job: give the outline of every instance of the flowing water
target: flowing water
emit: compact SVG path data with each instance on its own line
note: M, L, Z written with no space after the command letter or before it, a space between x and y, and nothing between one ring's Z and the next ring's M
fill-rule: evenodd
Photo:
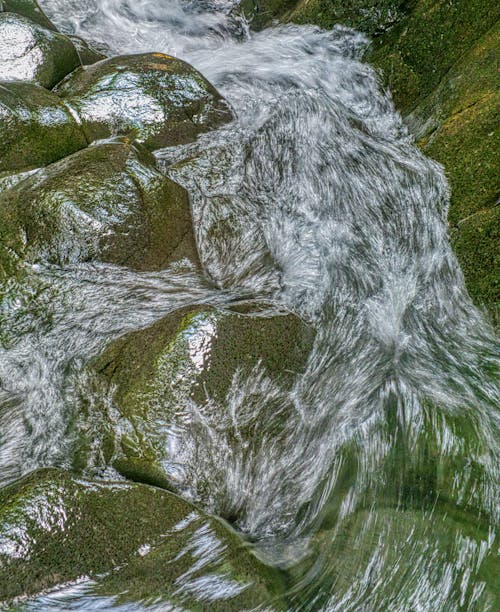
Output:
M205 303L223 306L250 296L296 313L318 332L305 372L287 392L275 386L257 367L246 379L235 378L224 405L197 416L199 425L180 432L184 444L173 462L183 465L182 493L217 515L234 518L234 526L252 542L257 554L288 577L287 607L294 610L495 610L493 582L497 552L499 463L498 354L492 330L469 298L447 235L448 187L441 167L418 152L372 68L360 61L368 42L361 34L340 26L329 32L306 26L275 26L255 35L232 13L230 0L43 0L43 8L63 31L79 34L109 54L160 51L179 56L197 67L229 101L238 119L192 144L157 152L162 169L189 190L199 252L208 278L171 272L139 273L104 264L35 269L22 294L3 308L6 348L0 354L0 485L42 465L69 465L74 418L86 380L79 376L85 363L115 337L149 324L183 305ZM72 592L32 603L33 609L110 609L114 602ZM240 447L231 432L250 425L256 437Z

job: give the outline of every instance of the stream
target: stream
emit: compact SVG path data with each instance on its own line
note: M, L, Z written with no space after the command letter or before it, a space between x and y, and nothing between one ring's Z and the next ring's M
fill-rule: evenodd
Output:
M278 389L256 369L244 380L234 379L225 404L200 417L201 426L180 431L183 443L171 462L183 467L178 492L211 513L231 520L261 560L284 573L288 610L416 610L435 611L496 609L487 584L498 551L500 427L497 342L486 316L472 304L449 240L447 218L449 191L443 168L419 152L374 69L361 60L370 40L360 33L339 25L329 32L310 26L276 25L256 34L234 13L232 0L41 0L40 5L63 32L80 35L109 55L155 51L178 56L196 67L229 102L237 119L193 143L155 152L160 168L189 192L198 249L205 273L139 272L105 264L81 264L60 268L45 266L34 269L22 292L3 309L5 348L0 351L0 487L41 466L69 466L81 398L96 392L82 373L86 363L120 335L148 326L176 309L193 304L225 306L250 298L296 314L317 331L305 371L289 390ZM165 603L118 605L75 585L33 601L26 609L176 610ZM250 447L238 446L228 432L250 423L259 434ZM115 476L97 460L86 469L93 478ZM270 404L280 413L280 427L268 415Z

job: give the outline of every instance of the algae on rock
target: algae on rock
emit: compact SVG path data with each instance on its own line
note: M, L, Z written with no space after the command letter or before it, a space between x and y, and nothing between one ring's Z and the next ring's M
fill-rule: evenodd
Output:
M0 141L0 172L20 170L47 165L65 157L87 146L87 142L82 130L68 110L57 96L36 84L17 81L0 81L0 133L2 137Z
M32 174L0 195L0 277L3 281L17 272L24 262L33 263L43 261L59 265L66 265L79 261L98 260L124 265L141 270L160 270L175 262L182 262L190 267L199 265L192 227L187 192L157 170L154 159L148 152L124 139L96 144Z
M109 439L115 439L116 453L107 457L122 474L130 478L169 488L182 488L184 483L177 480L172 466L176 461L169 451L176 427L182 429L195 404L210 417L210 413L221 409L229 416L228 395L236 377L240 382L255 373L256 369L281 389L289 389L298 375L303 371L314 339L314 331L293 315L269 315L250 308L244 312L220 311L207 307L190 307L175 312L147 329L132 333L114 342L92 365L107 388L114 391L113 406L118 414L113 418L103 405L101 416ZM267 420L272 421L277 406L268 405ZM247 432L250 443L258 441L259 432ZM182 445L182 435L176 445ZM225 420L222 414L219 426Z
M203 514L193 505L170 493L144 485L121 482L105 482L82 480L58 469L41 469L0 490L0 605L20 596L32 595L82 577L95 578L93 593L112 596L123 602L149 600L199 607L210 604L216 609L233 610L264 605L281 594L282 585L279 573L261 564L244 545L240 537L221 521ZM196 590L196 582L208 574L218 585L225 584L225 589ZM209 538L214 548L208 554L199 544Z
M50 89L81 64L76 48L68 37L43 27L31 21L26 17L13 13L0 12L0 80L20 80L33 82Z
M89 141L120 134L130 134L150 149L190 142L199 134L231 121L232 114L227 104L214 88L199 72L183 61L160 53L152 53L111 58L76 71L58 86L57 92L80 116L84 130Z

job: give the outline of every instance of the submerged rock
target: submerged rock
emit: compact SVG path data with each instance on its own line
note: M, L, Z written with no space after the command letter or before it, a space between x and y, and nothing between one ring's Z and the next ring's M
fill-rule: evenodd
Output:
M277 392L273 391L271 400L263 393L263 388L289 389L299 373L303 372L314 338L314 331L293 315L266 316L265 311L248 308L245 313L222 311L205 307L178 310L147 329L132 333L116 341L95 361L94 366L105 386L115 391L113 405L118 414L106 423L108 439L116 438L117 452L108 458L121 473L132 479L167 487L183 486L172 467L182 454L183 437L181 431L185 425L191 436L196 428L191 418L194 410L216 420L216 427L223 427L223 421L231 418L230 395L236 392L248 406L254 401L266 402L259 415L271 422L278 410ZM249 425L248 444L258 443L259 432ZM245 381L255 379L255 384L244 394ZM200 441L200 452L210 452L210 447ZM239 430L239 438L246 433ZM200 482L199 489L207 483ZM256 427L264 428L262 423Z
M44 13L36 0L0 0L0 12L10 12L25 16L35 23L53 31L57 31L56 27Z
M121 482L101 482L78 479L60 470L43 468L0 491L0 601L5 603L16 597L35 594L81 577L95 577L94 592L119 597L119 601L149 599L164 603L199 607L205 605L227 610L240 610L265 604L282 591L278 574L261 564L243 545L242 540L219 520L203 514L191 504L170 493L146 486ZM205 581L205 589L195 587ZM211 542L209 549L203 547L203 543Z
M80 64L79 56L73 44L68 37L38 25L23 16L12 13L1 12L0 17L0 80L23 80L37 83L49 89L53 87Z
M87 142L81 129L69 111L57 96L36 84L12 81L0 82L0 172L43 166L58 160L87 146Z
M151 149L188 142L195 139L199 133L215 128L231 120L232 114L227 104L210 83L198 72L187 63L163 54L153 53L112 58L81 69L72 74L56 90L78 113L89 141L118 134L133 134L134 138Z
M176 261L197 265L198 259L192 229L188 198L184 189L162 175L156 168L154 158L147 152L125 140L96 144L35 173L0 195L0 278L12 275L23 261L33 263L41 261L64 265L80 261L97 260L120 264L141 270L155 270L164 268Z

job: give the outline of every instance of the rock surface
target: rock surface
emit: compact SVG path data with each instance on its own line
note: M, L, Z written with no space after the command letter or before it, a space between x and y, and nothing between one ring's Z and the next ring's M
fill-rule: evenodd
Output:
M96 593L117 596L123 601L146 599L198 608L210 604L214 609L239 610L264 604L280 592L281 584L277 573L265 567L244 547L241 539L221 522L200 512L196 507L170 493L146 486L121 482L101 482L78 479L60 470L43 468L0 491L0 603L24 595L30 595L84 576L97 578ZM196 589L196 583L206 579L206 589ZM203 549L203 542L211 541L211 551ZM213 591L222 586L227 588L218 590L218 601ZM210 578L215 583L211 593Z
M94 369L109 388L115 389L114 405L125 426L109 421L109 438L116 436L117 452L112 460L116 468L127 477L169 488L176 485L164 463L169 461L169 431L177 422L177 416L189 414L193 401L203 410L210 408L212 402L218 404L227 414L229 410L227 396L234 378L246 379L256 368L282 388L288 388L305 366L314 338L314 331L293 315L259 316L259 310L250 309L247 314L198 307L184 309L174 313L147 329L132 333L114 342L94 363ZM269 418L276 407L268 406Z
M81 129L69 111L56 95L33 83L10 81L0 82L0 172L43 166L54 162L87 146L87 142Z
M0 12L10 12L25 16L35 23L53 31L57 31L56 27L44 13L36 0L0 0Z
M128 266L140 270L155 270L165 268L171 263L189 260L190 265L197 265L198 259L192 229L188 198L185 190L159 173L151 154L126 141L98 143L35 173L0 195L0 277L9 278L23 262L46 261L60 265L95 259Z
M12 13L2 12L0 16L0 80L22 80L36 83L49 89L53 87L80 64L79 56L72 42L68 37L38 25L26 17Z
M78 70L57 87L57 91L80 116L87 137L90 141L118 134L132 134L134 138L151 149L193 141L199 133L215 128L232 119L232 114L226 103L208 81L187 63L172 57L157 53L115 57Z

